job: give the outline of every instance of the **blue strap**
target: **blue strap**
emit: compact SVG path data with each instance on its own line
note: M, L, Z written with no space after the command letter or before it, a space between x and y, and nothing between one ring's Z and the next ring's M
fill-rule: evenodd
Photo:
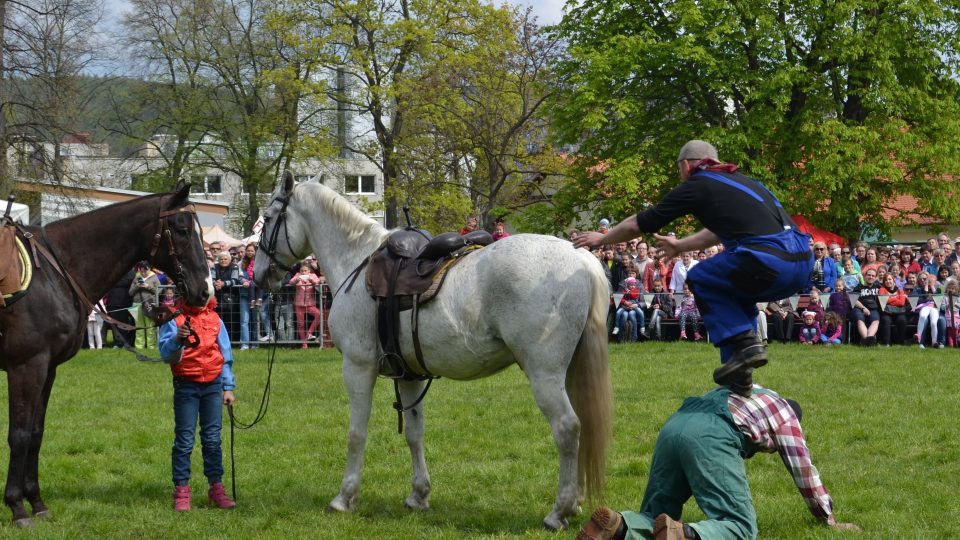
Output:
M720 174L710 171L701 170L696 172L693 176L700 176L709 178L739 190L747 194L759 202L765 202L763 198L752 189L741 183ZM775 196L763 185L757 182L769 195L776 207L782 208L782 206Z

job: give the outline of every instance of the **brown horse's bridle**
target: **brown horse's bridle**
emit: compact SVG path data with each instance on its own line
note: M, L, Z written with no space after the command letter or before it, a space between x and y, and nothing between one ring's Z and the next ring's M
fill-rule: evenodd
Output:
M154 235L149 257L152 262L158 250L162 239L166 238L168 249L168 254L171 260L172 266L174 273L173 280L182 299L186 295L186 288L183 277L185 272L178 256L170 228L167 218L171 216L183 213L188 213L191 217L191 224L196 225L197 216L195 207L192 203L178 209L163 211L159 212L159 226L157 231ZM202 243L202 228L200 231Z

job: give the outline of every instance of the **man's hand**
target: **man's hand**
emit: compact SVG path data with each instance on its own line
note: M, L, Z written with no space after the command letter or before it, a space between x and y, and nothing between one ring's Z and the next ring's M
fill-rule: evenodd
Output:
M223 392L223 404L228 406L233 404L236 400L235 396L233 391L228 390Z
M858 526L852 523L840 523L836 522L835 518L832 514L826 521L826 525L830 528L835 530L844 531L849 531L860 532L861 530Z
M657 243L658 248L663 249L667 258L671 259L679 255L681 251L679 244L680 240L674 236L654 234L654 237Z
M589 250L595 247L601 246L604 242L605 234L595 231L579 232L572 241L575 248L585 248Z

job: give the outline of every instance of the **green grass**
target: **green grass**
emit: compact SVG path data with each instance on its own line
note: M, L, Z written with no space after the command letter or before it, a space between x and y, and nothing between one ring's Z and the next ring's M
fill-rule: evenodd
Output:
M592 509L588 507L565 534L541 530L541 520L551 508L556 488L557 459L549 428L534 403L522 372L515 368L475 382L436 381L427 398L427 457L434 486L431 511L411 512L402 505L410 484L409 456L404 438L397 434L390 381L378 382L358 511L348 515L326 514L323 508L337 493L344 465L348 411L337 352L281 350L274 371L274 389L267 418L251 431L237 431L236 452L239 507L231 513L204 508L180 515L171 512L170 451L172 436L171 385L167 366L137 363L127 352L85 351L60 368L49 411L41 462L42 492L55 517L26 532L0 525L2 538L305 538L543 538L571 538ZM955 486L960 476L960 436L955 405L960 389L957 352L903 348L813 348L773 345L771 364L759 371L756 379L804 405L804 425L816 465L834 498L838 518L861 525L864 538L960 538L959 507ZM619 509L637 509L643 494L653 445L660 426L685 397L707 391L717 352L704 344L649 344L611 346L616 405L615 440L609 458L607 504ZM851 537L815 525L778 456L762 454L747 462L762 538L832 538ZM237 352L238 416L251 420L265 379L265 351ZM193 457L195 503L206 502L198 448ZM695 520L703 516L691 500L684 518ZM0 462L6 465L8 449L2 444Z

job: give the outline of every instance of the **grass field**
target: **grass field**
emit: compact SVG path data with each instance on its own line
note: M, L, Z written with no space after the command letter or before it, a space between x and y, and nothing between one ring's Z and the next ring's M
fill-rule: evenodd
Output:
M2 538L316 538L375 539L572 538L591 507L562 534L542 531L541 520L551 508L556 487L557 459L549 428L534 403L522 372L515 367L490 378L475 382L436 381L427 398L427 456L433 482L432 510L411 512L402 505L410 484L409 456L403 437L397 434L390 381L381 380L377 387L359 509L352 515L325 514L324 508L338 490L345 459L348 404L342 384L338 352L281 350L274 371L274 389L267 418L251 431L237 431L236 464L239 507L227 512L202 507L184 515L171 512L170 451L172 437L171 388L167 366L137 363L127 352L84 351L60 369L51 401L41 459L41 486L55 518L24 532L0 525ZM758 513L761 538L960 538L960 504L956 495L960 474L960 428L957 421L960 353L949 350L826 348L772 345L772 363L758 372L757 381L799 401L804 406L804 426L815 462L833 496L839 520L860 524L862 535L834 532L815 525L777 455L759 455L747 465ZM686 396L706 392L717 353L704 344L611 345L616 407L615 440L609 458L607 504L619 509L638 509L658 428ZM252 419L265 378L266 352L256 350L237 352L238 417ZM193 457L195 506L206 501L198 448ZM684 518L695 521L702 515L691 500ZM0 463L6 466L8 448L0 447Z

